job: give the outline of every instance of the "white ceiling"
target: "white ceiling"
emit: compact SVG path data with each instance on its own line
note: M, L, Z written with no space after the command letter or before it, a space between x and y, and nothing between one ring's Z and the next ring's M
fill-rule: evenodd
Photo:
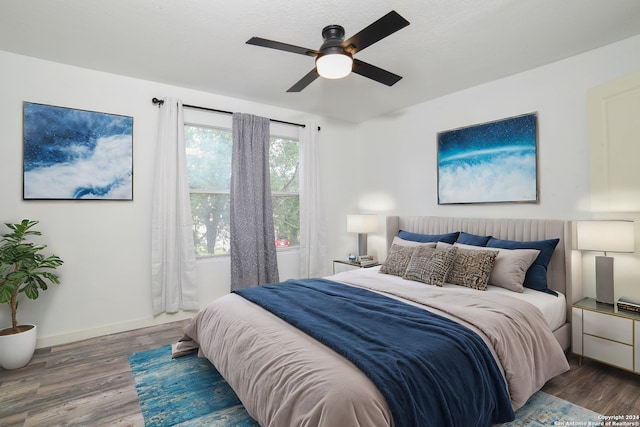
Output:
M414 0L394 1L348 0L235 0L0 0L0 50L87 68L190 88L355 122L359 122L440 96L569 57L640 33L640 0ZM257 36L317 50L322 42L321 29L330 24L343 25L347 38L394 9L410 22L409 26L356 54L359 59L403 76L395 86L388 87L355 74L341 80L318 79L300 93L286 93L287 89L314 67L314 58L245 44L250 37Z

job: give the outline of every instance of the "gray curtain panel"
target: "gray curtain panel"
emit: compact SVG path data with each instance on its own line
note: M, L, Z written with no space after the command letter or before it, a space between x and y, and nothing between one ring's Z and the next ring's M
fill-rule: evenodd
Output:
M241 113L233 113L233 130L232 167L230 194L230 222L231 240L230 249L231 271L231 290L246 288L251 286L279 282L279 276L277 263L270 183L269 158L270 119Z

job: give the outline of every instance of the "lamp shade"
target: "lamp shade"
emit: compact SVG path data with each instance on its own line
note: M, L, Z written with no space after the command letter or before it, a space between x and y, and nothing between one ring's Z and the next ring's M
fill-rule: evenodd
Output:
M376 232L378 228L378 220L377 215L373 214L351 214L347 216L347 232L360 233L369 233Z
M341 53L335 53L331 54L327 54L320 56L316 59L316 65L318 74L323 77L330 79L337 79L345 77L351 73L353 64L352 56Z
M617 220L595 220L591 221L576 221L576 245L578 250L589 251L614 252L635 252L635 234L633 221Z

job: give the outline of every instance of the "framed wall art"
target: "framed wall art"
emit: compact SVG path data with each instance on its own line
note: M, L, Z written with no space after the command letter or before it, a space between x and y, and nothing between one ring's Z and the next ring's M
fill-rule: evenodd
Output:
M69 200L133 200L133 118L127 116L75 109L27 102L23 103L23 200L46 200L50 199Z
M509 202L529 202L534 203L538 201L537 175L537 112L485 123L437 133L438 204L492 203Z

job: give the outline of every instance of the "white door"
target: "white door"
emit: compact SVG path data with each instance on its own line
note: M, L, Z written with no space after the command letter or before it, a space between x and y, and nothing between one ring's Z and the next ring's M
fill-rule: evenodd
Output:
M640 71L633 74L604 84L590 90L588 94L588 115L589 127L591 192L592 212L619 212L640 211Z

